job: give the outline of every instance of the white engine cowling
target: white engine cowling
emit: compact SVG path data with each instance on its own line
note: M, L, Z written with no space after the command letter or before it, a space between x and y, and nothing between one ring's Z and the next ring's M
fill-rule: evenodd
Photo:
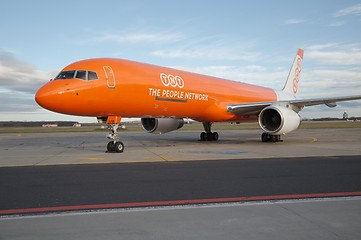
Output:
M296 112L291 109L284 107L278 106L274 106L270 105L272 106L267 107L261 111L258 121L261 128L266 132L273 135L281 135L292 131L298 128L301 122L300 116Z
M142 126L145 131L149 133L160 134L176 130L184 126L184 121L183 119L171 118L142 118L141 121Z

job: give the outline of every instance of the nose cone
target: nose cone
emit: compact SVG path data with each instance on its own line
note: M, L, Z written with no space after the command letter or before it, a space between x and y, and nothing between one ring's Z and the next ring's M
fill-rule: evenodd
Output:
M68 80L56 80L49 82L43 86L36 92L35 97L35 101L42 107L51 111L64 114L84 116L92 116L91 113L92 113L91 102L92 97L89 93L85 91L87 88L82 81L74 80L76 81Z
M36 92L35 97L35 101L42 107L48 110L59 113L66 114L74 115L78 115L78 111L85 106L84 102L77 91L74 90L75 86L69 82L65 80L58 81L54 80L54 81L49 82L43 86Z
M62 112L63 108L62 110L61 108L64 103L64 99L65 100L63 96L64 90L60 87L59 87L57 83L51 82L49 82L43 86L36 92L35 97L35 101L42 107L49 110L56 112Z
M45 85L39 89L38 90L35 95L35 101L42 107L51 110L50 108L50 104L52 101L51 99L53 94L50 92L47 86L48 85Z

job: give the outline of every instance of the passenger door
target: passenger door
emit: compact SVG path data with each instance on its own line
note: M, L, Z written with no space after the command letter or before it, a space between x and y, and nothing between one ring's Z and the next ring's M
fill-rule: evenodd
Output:
M112 69L110 66L103 66L104 72L105 72L106 80L108 88L115 88L116 86L116 78Z

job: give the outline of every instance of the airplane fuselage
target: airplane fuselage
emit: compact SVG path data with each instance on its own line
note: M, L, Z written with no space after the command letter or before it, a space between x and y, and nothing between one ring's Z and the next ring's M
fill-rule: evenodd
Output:
M73 77L66 76L66 78L60 76L44 85L36 94L36 101L43 107L56 112L74 115L99 117L106 116L137 117L147 117L160 118L164 117L183 118L189 118L199 121L208 121L212 122L225 121L246 121L257 120L257 116L238 116L227 111L227 105L233 103L271 102L277 100L277 93L272 89L203 75L121 59L101 58L80 61L69 65L63 69L62 73L74 73ZM86 79L78 72L86 72L90 76L89 70L97 75L97 79ZM77 79L77 73L82 77Z

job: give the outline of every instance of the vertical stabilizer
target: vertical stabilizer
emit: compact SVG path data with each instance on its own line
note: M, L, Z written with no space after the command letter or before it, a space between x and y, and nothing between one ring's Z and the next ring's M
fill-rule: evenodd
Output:
M299 89L299 85L300 77L302 69L302 64L304 51L302 49L298 49L298 51L290 71L286 82L284 88L281 90L284 92L292 95L296 97Z

